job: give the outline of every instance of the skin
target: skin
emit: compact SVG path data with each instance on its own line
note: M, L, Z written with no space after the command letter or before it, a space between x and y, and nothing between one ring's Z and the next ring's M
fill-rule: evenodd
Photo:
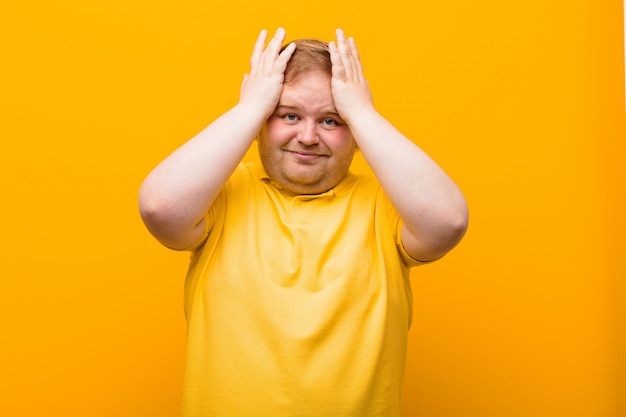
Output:
M258 146L260 158L269 176L283 188L297 194L314 194L321 193L335 186L346 174L352 161L356 146L348 127L338 114L335 108L330 86L331 76L320 71L308 74L292 83L284 85L276 110L268 119L259 137Z
M267 33L262 31L255 44L250 61L250 70L242 83L239 103L168 157L149 174L141 188L139 198L140 212L147 227L156 238L166 245L175 248L186 248L197 241L205 229L205 213L259 132L259 149L263 164L273 180L280 186L295 193L311 194L325 191L337 184L345 174L357 145L403 220L402 241L407 252L416 259L426 261L441 257L456 245L464 235L468 222L467 204L458 187L432 159L393 126L374 108L371 94L354 40L345 37L343 31L337 29L336 40L329 43L333 74L312 73L304 74L290 84L284 85L284 70L296 45L292 44L279 53L286 33L280 28L265 47Z

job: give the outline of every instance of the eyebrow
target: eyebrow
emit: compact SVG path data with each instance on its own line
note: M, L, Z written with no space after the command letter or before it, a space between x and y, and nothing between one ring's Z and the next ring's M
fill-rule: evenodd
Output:
M333 106L327 106L329 107L322 108L319 113L322 114L332 114L337 115L339 114L335 107ZM276 108L277 110L280 109L291 109L298 110L301 108L296 105L287 104L279 103Z

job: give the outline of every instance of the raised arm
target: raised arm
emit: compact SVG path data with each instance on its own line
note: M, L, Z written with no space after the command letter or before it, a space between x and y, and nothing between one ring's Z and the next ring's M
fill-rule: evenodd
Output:
M330 42L332 66L332 88L335 105L340 115L348 124L363 155L404 222L402 241L407 252L415 259L425 261L441 257L455 246L464 235L468 222L468 212L466 202L460 190L444 171L424 152L394 127L374 109L369 87L365 78L356 46L352 38L346 39L342 31L337 30L337 43Z
M250 61L250 73L245 75L238 104L222 115L201 132L170 155L147 176L139 192L139 207L142 218L149 231L162 243L169 247L181 249L188 247L199 239L205 229L205 215L220 190L241 160L265 121L274 111L281 93L286 65L295 48L293 44L280 53L285 34L284 29L278 29L265 50L267 32L263 30L256 41Z

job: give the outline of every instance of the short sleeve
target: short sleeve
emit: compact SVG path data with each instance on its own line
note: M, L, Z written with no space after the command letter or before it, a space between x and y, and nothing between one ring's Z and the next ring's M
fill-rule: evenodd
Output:
M382 199L389 221L396 247L401 259L408 268L431 263L435 260L423 261L415 259L408 254L402 242L402 231L404 223L400 217L397 211L382 188L381 186L378 193L380 193L379 200Z
M395 228L395 234L396 246L401 257L408 267L414 267L422 265L431 263L437 260L437 259L426 261L422 261L415 259L409 255L404 246L402 242L402 236L403 222L398 215Z
M198 240L191 245L187 247L183 248L171 248L171 249L182 252L185 251L193 252L202 246L206 241L210 233L214 228L220 216L220 214L224 206L224 193L222 190L218 195L211 206L207 212L205 216L205 225L204 230L202 234Z

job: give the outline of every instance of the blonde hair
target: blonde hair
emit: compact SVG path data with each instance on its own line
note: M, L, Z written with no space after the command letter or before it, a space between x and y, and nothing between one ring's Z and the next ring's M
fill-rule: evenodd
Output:
M318 71L326 73L330 75L332 68L328 43L316 39L306 38L293 41L297 46L289 61L286 68L284 82L287 84L293 82L300 76L307 73ZM283 48L284 49L291 42L287 42Z

